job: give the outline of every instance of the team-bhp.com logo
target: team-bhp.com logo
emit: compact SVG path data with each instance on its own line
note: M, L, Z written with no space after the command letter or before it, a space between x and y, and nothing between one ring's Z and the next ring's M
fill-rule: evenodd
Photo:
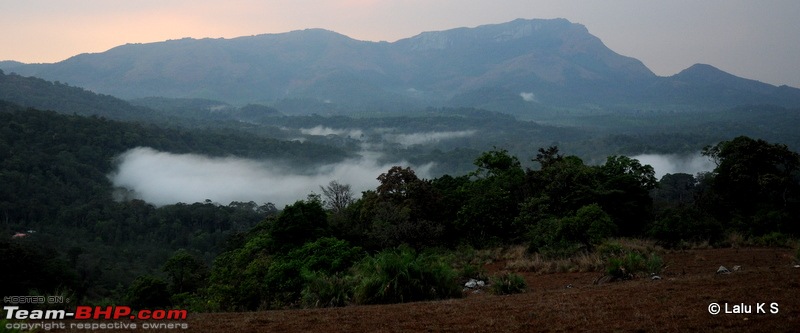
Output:
M17 320L25 322L6 323L6 329L34 330L41 329L49 330L54 328L59 329L126 329L149 328L178 329L187 329L189 325L184 322L166 322L173 321L187 320L187 310L172 309L168 310L159 309L155 310L139 310L134 312L129 306L77 306L73 313L66 310L28 310L22 309L18 306L3 306L5 320ZM121 322L97 322L102 320L125 320ZM151 321L143 323L130 322L126 320L136 320ZM73 320L74 322L67 323L59 322L52 322L59 320ZM95 321L84 323L79 321Z

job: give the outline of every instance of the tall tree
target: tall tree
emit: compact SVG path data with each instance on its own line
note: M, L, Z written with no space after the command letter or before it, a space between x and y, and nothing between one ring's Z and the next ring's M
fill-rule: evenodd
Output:
M797 222L800 217L800 154L789 150L786 145L769 143L763 140L741 136L729 141L725 141L704 148L703 154L710 157L717 165L708 181L712 193L705 195L705 204L721 221L733 223L735 227L758 234L776 230L786 232L799 233L800 229Z
M190 254L186 249L178 249L173 255L164 265L162 269L170 278L172 293L177 294L187 292L194 292L201 286L207 277L208 267L199 259Z
M342 184L334 180L324 187L320 186L324 197L326 207L335 213L340 213L355 201L353 195L350 184Z
M474 163L478 168L470 175L475 179L463 185L461 190L467 193L465 202L457 214L457 226L467 239L475 245L484 245L488 242L499 242L511 240L520 237L524 231L514 223L514 219L519 213L519 204L523 199L523 189L525 173L516 157L503 150L497 149L484 153L476 159Z

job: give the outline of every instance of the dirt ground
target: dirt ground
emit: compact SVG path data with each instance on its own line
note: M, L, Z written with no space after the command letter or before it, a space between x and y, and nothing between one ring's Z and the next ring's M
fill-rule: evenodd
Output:
M794 268L792 251L787 249L714 249L667 253L663 256L667 266L659 281L648 278L594 285L598 273L524 274L529 287L526 293L508 296L497 296L486 293L468 294L463 298L442 301L373 306L353 306L341 308L235 313L190 314L187 331L198 332L564 332L587 331L622 332L704 332L715 331L738 332L800 332L800 268ZM741 270L727 274L715 274L721 264L729 269L741 265ZM711 303L719 304L722 313L715 315L708 313ZM153 332L167 332L184 331L172 329ZM726 313L738 310L753 313Z

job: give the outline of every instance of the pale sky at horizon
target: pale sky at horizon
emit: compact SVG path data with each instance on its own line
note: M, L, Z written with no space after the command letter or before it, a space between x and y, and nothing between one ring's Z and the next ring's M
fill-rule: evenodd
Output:
M121 44L154 42L185 37L200 38L230 38L268 33L279 33L308 28L324 28L361 40L394 41L424 32L507 22L517 18L564 18L584 25L614 51L640 60L658 75L670 76L696 63L710 64L732 74L777 85L786 84L800 89L800 0L674 0L666 1L614 0L599 1L583 0L287 0L229 0L225 1L187 0L25 0L0 0L0 60L14 60L28 63L61 61L77 54L102 52Z

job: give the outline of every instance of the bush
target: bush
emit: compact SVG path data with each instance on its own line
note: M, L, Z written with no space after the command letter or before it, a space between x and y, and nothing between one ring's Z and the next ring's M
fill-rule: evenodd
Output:
M655 253L650 254L647 258L639 252L628 252L624 255L620 256L609 257L607 261L607 274L618 279L629 279L642 274L648 275L661 273L660 272L663 266L663 259Z
M612 257L607 260L607 265L606 274L619 279L624 278L629 278L630 276L627 270L626 265L623 259L616 257Z
M561 218L551 218L541 220L533 226L530 232L530 244L529 251L538 252L548 258L564 258L569 257L585 249L590 251L608 237L614 234L617 228L609 216L596 204L582 206L574 215Z
M462 293L456 279L457 275L454 269L445 263L437 256L422 254L417 254L414 250L407 247L401 247L396 249L385 250L372 257L367 257L356 266L356 275L361 278L355 289L355 302L361 304L377 304L398 303L459 297Z
M758 237L755 242L760 246L771 247L786 247L789 241L789 237L783 233L777 232L771 232L771 233Z
M300 261L303 269L313 272L320 271L327 274L331 274L344 271L348 269L365 255L360 247L351 246L349 242L335 238L330 237L326 237L305 244L301 247L290 252L287 257L292 260Z
M286 256L279 256L270 265L265 280L271 299L271 306L282 307L297 305L299 300L304 302L302 292L308 288L310 283L317 283L306 292L311 298L320 300L320 305L310 301L309 306L335 306L341 303L335 301L333 305L328 305L324 299L332 296L328 296L332 291L325 291L333 281L327 281L331 275L343 272L348 269L364 255L360 247L353 247L347 241L326 237L305 244L301 247L290 251Z
M604 258L608 258L622 255L627 252L627 251L623 245L617 241L606 241L596 248L597 253L601 255Z
M527 288L527 284L522 276L512 273L506 273L492 277L491 282L491 288L494 294L499 295L506 295L520 293L524 292Z
M480 280L487 280L487 272L485 268L478 264L471 264L467 263L460 269L458 273L458 277L463 280L475 279Z
M352 302L356 280L354 277L342 273L331 275L327 275L320 272L309 273L304 276L306 283L304 288L301 292L301 298L303 306L312 308L325 307L338 307L347 305Z

